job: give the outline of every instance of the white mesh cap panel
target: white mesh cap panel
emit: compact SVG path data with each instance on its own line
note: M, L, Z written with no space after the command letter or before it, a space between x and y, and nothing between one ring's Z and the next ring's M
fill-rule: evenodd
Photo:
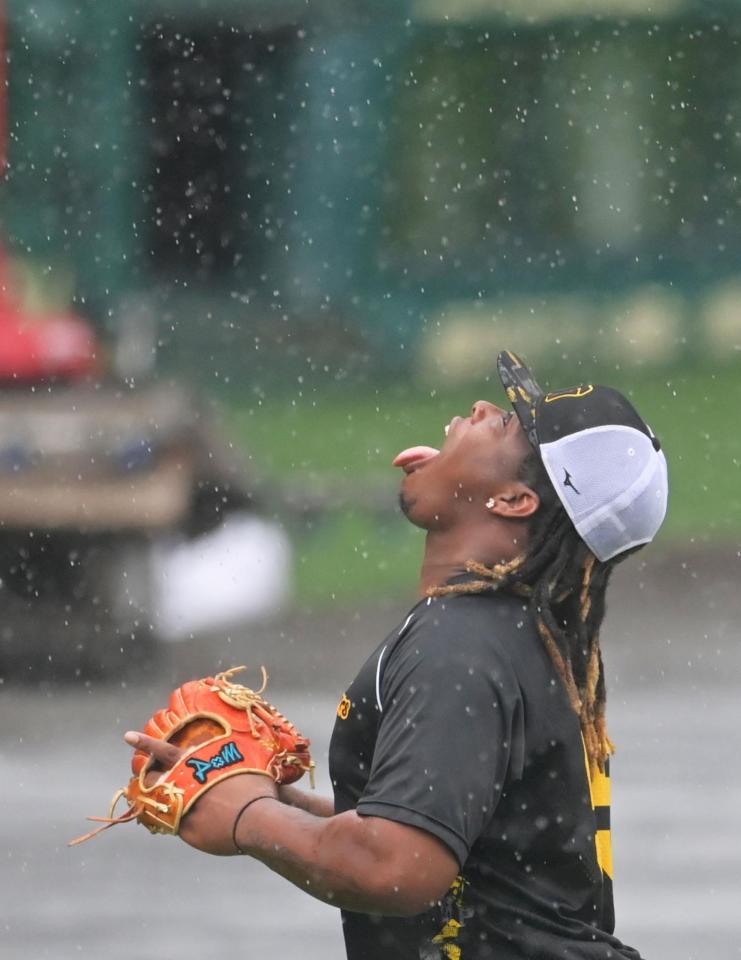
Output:
M655 450L651 441L644 433L631 427L612 425L588 429L539 446L540 453L552 483L579 534L599 560L605 561L634 546L650 541L658 530L666 513L668 490L666 459L662 452Z

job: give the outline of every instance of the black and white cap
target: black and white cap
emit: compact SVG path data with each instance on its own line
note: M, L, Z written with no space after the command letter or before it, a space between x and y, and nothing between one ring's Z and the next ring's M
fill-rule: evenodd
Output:
M497 362L499 374L509 399L531 443L539 453L555 490L581 538L600 561L606 561L631 548L652 541L666 515L668 493L667 463L657 438L629 401L615 389L587 383L547 394L540 388L529 370L515 354L507 351L500 354Z

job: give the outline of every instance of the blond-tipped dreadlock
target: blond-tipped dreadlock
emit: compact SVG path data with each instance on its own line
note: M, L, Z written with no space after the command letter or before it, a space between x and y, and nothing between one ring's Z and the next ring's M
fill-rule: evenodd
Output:
M428 592L434 596L504 590L528 597L539 634L566 688L572 707L579 717L590 769L604 770L606 761L615 749L607 734L605 714L606 690L599 638L599 630L604 616L606 588L613 568L626 554L605 563L599 562L579 536L559 500L537 453L533 450L520 467L519 478L538 493L542 504L530 520L528 551L511 561L490 567L472 561L467 564L467 569L481 579L434 588Z

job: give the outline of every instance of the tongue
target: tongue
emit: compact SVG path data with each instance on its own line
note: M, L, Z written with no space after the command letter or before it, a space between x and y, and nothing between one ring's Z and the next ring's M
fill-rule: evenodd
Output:
M409 472L412 466L422 460L425 460L437 455L440 451L438 449L426 446L416 446L405 449L396 456L392 463L393 466L401 467L405 472Z

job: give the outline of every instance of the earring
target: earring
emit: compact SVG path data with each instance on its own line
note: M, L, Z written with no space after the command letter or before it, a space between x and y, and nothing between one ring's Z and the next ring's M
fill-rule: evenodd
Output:
M492 497L491 497L487 500L485 505L487 509L491 509L495 506L496 500Z

